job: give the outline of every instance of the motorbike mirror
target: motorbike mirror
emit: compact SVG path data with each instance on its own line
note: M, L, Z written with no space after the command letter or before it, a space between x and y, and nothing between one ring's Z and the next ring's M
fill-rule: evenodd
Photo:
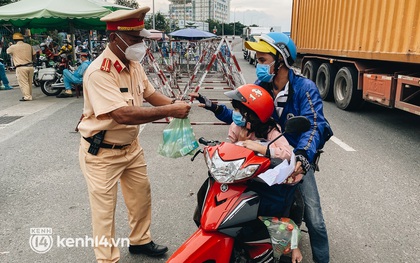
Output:
M285 133L302 133L309 130L311 126L309 119L303 116L296 116L287 120L285 126Z

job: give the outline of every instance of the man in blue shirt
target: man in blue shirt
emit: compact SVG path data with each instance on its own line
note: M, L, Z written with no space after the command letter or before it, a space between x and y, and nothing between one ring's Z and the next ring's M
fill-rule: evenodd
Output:
M82 63L73 73L67 69L64 69L63 73L63 77L65 89L65 91L55 97L60 98L64 98L73 97L72 89L72 85L75 84L81 84L83 79L83 75L86 69L87 69L91 62L89 59L89 57L88 53L80 53L80 56Z
M305 116L311 123L311 129L301 134L284 134L289 143L293 146L296 157L296 166L293 175L304 174L303 181L298 186L304 200L304 214L305 224L308 229L314 263L326 263L330 262L329 253L329 245L327 231L322 212L320 199L315 178L315 173L320 152L326 142L333 134L332 130L323 113L323 103L315 83L304 77L295 73L292 67L297 58L296 45L287 35L277 32L270 32L259 37L257 42L245 42L246 49L255 50L258 62L256 72L258 78L255 83L265 89L272 95L275 106L275 110L272 116L284 131L287 119L294 116ZM196 93L189 95L199 100L204 108L212 111L218 119L228 123L232 123L232 110L223 105L216 104L200 94Z

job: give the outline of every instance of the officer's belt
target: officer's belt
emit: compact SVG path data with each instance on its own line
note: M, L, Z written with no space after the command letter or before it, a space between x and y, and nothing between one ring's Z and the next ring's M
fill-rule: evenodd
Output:
M28 64L16 65L15 64L15 68L22 67L28 67L33 65L33 63L26 63Z
M119 145L113 144L111 144L102 143L98 146L101 148L114 149L123 149L123 148L128 146L132 144ZM94 139L90 137L88 138L83 137L86 141L92 144L93 140Z

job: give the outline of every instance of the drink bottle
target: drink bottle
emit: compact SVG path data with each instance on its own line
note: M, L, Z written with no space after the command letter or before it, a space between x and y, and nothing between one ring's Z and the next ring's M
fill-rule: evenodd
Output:
M290 242L292 238L292 233L294 228L293 224L287 223L289 222L280 221L276 218L272 218L271 220L264 220L264 224L266 225L271 238L271 240L273 247L273 255L275 259L280 259L281 255L285 254L290 252Z

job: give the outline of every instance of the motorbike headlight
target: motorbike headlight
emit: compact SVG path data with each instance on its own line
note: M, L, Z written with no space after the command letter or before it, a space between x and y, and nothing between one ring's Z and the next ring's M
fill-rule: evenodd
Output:
M245 158L240 159L231 161L225 161L221 159L217 150L216 150L211 159L207 151L206 150L205 158L209 171L213 178L220 183L232 183L238 180L244 179L253 175L258 169L260 165L249 165L241 169L241 167L245 161Z

